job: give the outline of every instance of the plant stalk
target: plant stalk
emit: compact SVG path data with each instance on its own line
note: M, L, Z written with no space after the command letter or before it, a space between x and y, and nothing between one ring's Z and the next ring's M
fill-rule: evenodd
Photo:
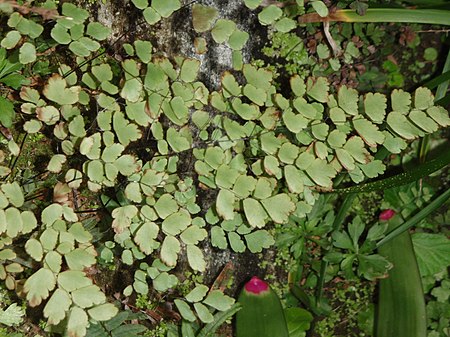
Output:
M325 17L321 17L316 13L311 13L300 16L298 20L301 23L337 22L361 22L410 23L432 24L443 25L450 25L450 12L447 10L423 9L408 9L386 8L378 8L374 9L368 9L363 17L350 9L337 10Z

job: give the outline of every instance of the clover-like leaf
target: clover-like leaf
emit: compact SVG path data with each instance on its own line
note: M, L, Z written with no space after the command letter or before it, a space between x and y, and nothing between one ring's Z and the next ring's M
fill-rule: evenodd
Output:
M235 196L231 191L225 190L220 190L217 197L216 202L216 208L217 212L223 219L227 220L231 220L235 217L234 208Z
M211 242L214 247L217 247L221 249L226 249L228 246L227 240L225 234L225 233L221 227L217 226L213 226L211 229Z
M15 181L11 183L5 183L1 184L1 189L2 191L8 199L11 204L16 207L21 207L25 201L23 193L21 188L17 181Z
M120 93L121 97L131 102L137 102L141 97L143 90L143 86L142 81L138 78L131 78L127 80L126 80L124 85Z
M178 278L174 275L170 274L166 272L161 272L157 277L153 279L153 285L154 289L160 292L164 292L174 287L178 284Z
M89 56L91 52L88 47L79 40L70 43L69 48L76 56L83 57L87 57Z
M152 2L152 6L162 17L166 18L170 16L173 12L179 9L180 9L181 5L179 0L153 0Z
M194 303L194 308L198 316L203 323L211 323L214 321L214 317L206 306L201 303Z
M252 9L252 10L257 8L262 2L262 0L244 0L245 5L250 9Z
M261 228L265 226L268 216L266 212L260 203L260 202L252 198L246 198L243 202L243 206L246 218L249 224L253 227Z
M152 7L147 7L143 12L144 19L151 25L155 24L156 23L160 20L161 20L161 15Z
M191 143L189 139L179 132L177 132L174 128L170 127L167 131L166 135L167 137L167 141L171 147L175 152L180 152L185 151L191 148Z
M179 211L170 215L163 221L162 226L162 230L167 234L173 235L177 235L187 228L191 223L191 219L190 214L186 211L182 209L182 210Z
M222 88L231 96L239 96L241 92L241 90L235 78L231 73L227 72L225 72L222 77Z
M55 325L59 324L66 316L66 314L72 304L72 300L67 292L61 289L56 289L45 306L43 311L44 317L48 318L48 324Z
M195 225L191 225L193 226L190 226L181 233L180 237L181 239L185 244L196 245L201 241L205 239L208 235L206 230Z
M234 299L224 294L223 293L222 291L218 290L214 290L212 291L211 291L203 302L203 303L208 305L220 311L225 311L231 308L231 306L235 303Z
M137 8L142 10L148 7L149 3L148 5L148 0L132 0L133 3Z
M434 97L430 89L429 89L425 87L420 87L415 90L414 95L414 106L416 109L425 110L430 107L434 106Z
M187 303L182 300L178 299L175 299L174 302L181 315L183 318L184 319L188 321L193 322L196 320L196 316L195 315Z
M283 120L284 123L288 130L294 133L298 133L307 127L309 120L303 116L304 115L294 113L292 109L289 108L284 111L282 116Z
M450 118L447 110L444 108L440 106L435 106L428 109L427 108L427 113L434 121L440 125L440 126L445 127L450 125Z
M319 140L325 141L326 137L328 136L329 130L329 125L325 123L318 120L311 122L311 132L314 137L315 138Z
M98 22L91 22L87 25L86 34L99 41L103 41L104 40L109 36L111 32L110 28L106 27L100 23Z
M87 230L86 230L81 222L76 222L78 223L74 223L69 229L68 232L73 235L74 239L78 242L81 243L85 243L90 242L93 238L92 234Z
M137 56L139 57L141 61L145 63L149 63L151 61L152 53L152 45L150 41L135 40L134 44L136 51Z
M300 170L298 170L295 166L291 165L286 165L284 168L284 176L286 180L287 186L290 192L293 193L299 193L303 192L304 188L304 180Z
M20 40L22 36L21 35L18 31L14 30L10 31L9 31L2 40L0 46L7 49L11 49L15 47Z
M328 98L329 84L327 78L323 77L312 79L314 78L308 78L306 91L307 95L319 102L324 103L328 102Z
M374 93L367 93L364 98L364 112L373 122L377 124L381 124L384 120L386 112L385 113L386 107L386 99L385 95L378 93L372 94Z
M56 284L56 280L52 271L45 268L41 268L32 275L25 281L24 288L24 292L27 293L27 299L32 307L38 306L41 302L49 296L49 291L53 290Z
M275 242L274 238L270 235L268 231L264 230L258 230L254 232L244 236L247 244L248 249L253 253L257 253L261 252L263 248L268 248L274 244Z
M350 171L351 171L355 169L355 161L353 157L351 156L349 152L341 148L339 148L335 150L336 156L342 166L346 169Z
M66 27L65 27L59 23L57 23L52 29L50 34L53 39L60 44L64 45L69 44L72 40L72 39Z
M93 66L91 70L93 75L96 77L99 82L103 82L112 80L113 76L113 74L110 65L106 63L101 64L96 66Z
M383 144L383 145L389 152L397 154L399 153L407 147L407 144L402 138L393 136L390 132L384 130L385 140Z
M366 176L370 178L374 178L384 173L386 166L379 160L375 160L363 165L359 165L359 166Z
M160 255L161 253L161 260L167 265L171 267L173 267L176 265L178 257L178 252L179 254L181 248L180 243L177 238L173 237L175 236L167 235L162 243Z
M96 263L96 259L94 255L87 250L81 248L77 248L73 250L64 255L67 264L71 270L83 270L83 269L91 266Z
M40 121L33 119L34 120L26 121L24 124L24 131L25 131L30 134L34 134L39 132L40 131L42 127L42 123Z
M417 128L413 126L411 122L407 119L405 115L397 111L393 111L387 115L387 123L392 130L397 134L406 139L410 140L414 139L419 136Z
M55 74L49 78L47 85L45 85L43 92L44 96L48 98L48 99L61 105L73 104L79 101L79 94L82 88L78 86L67 88L66 80L59 75Z
M306 169L306 172L311 179L317 184L326 188L332 188L332 183L331 178L335 177L336 172L333 166L318 158L316 158L312 164Z
M124 116L122 112L116 111L113 116L113 127L116 134L120 143L124 146L128 146L130 142L140 139L142 135L136 124L128 122Z
M54 155L53 155L49 162L47 166L47 170L53 173L58 173L61 171L62 167L62 166L67 160L66 156L61 154L56 154Z
M273 76L272 72L266 69L262 68L258 69L250 64L245 64L243 67L243 73L248 83L257 88L263 89L265 92L269 90Z
M289 32L297 27L297 24L294 19L286 18L286 17L279 20L275 23L274 28L278 31L285 33Z
M86 277L85 273L81 271L67 270L59 273L57 281L58 281L58 286L68 292L72 292L76 290L87 286L92 285L92 281Z
M159 247L159 243L155 241L158 235L159 231L159 227L155 223L151 222L145 222L138 230L135 235L134 240L139 247L141 251L148 255L152 253L156 249Z
M28 255L30 255L33 259L37 261L41 261L43 256L43 248L41 244L38 240L32 238L27 241L25 245L25 249Z
M112 215L113 219L112 226L116 233L120 234L121 233L127 228L131 225L131 219L137 215L138 211L137 207L133 205L127 205L120 207L116 208L112 211Z
M273 221L277 223L286 223L289 216L295 209L295 205L287 194L281 193L266 199L261 200L261 203L264 207L266 211Z
M358 114L358 93L355 89L351 88L348 88L348 87L344 85L339 88L338 93L338 100L340 108L344 110L347 114L352 115L354 116Z
M192 7L192 18L194 30L198 33L205 32L211 29L213 23L216 18L218 13L216 9L212 7L200 5L195 3Z
M266 92L262 89L261 88L257 88L250 84L248 84L244 86L243 90L243 94L253 102L258 105L260 106L264 105L265 102L267 98Z
M190 59L188 58L183 61L180 72L180 79L185 82L192 82L196 79L197 75L200 65L200 61L196 59Z
M402 91L404 90L394 89L391 94L391 100L392 110L403 114L407 113L410 109L411 99L411 95L407 92Z
M329 12L327 7L323 1L317 0L313 0L315 1L311 1L311 5L320 17L325 17L327 16Z
M235 98L232 103L233 109L239 116L245 120L254 120L260 117L261 113L257 105L252 104L242 103L241 99L237 98Z
M241 50L249 39L249 35L247 32L236 29L230 36L228 40L228 44L232 50Z
M412 109L408 116L411 121L418 127L428 133L432 133L438 130L438 125L432 118L428 117L426 113L422 110Z
M206 267L206 263L202 252L197 246L193 245L187 245L186 252L187 250L187 256L189 264L192 269L197 271L204 272Z
M28 42L25 42L21 47L19 50L19 62L23 64L27 64L35 61L36 59L36 50L34 45Z
M208 287L202 284L198 285L185 296L185 299L190 302L192 303L201 301L206 295L208 293L209 289Z
M56 246L57 241L58 237L58 232L52 228L51 227L44 230L39 239L40 243L41 243L44 250L48 251L52 251Z
M23 222L20 211L16 208L12 207L10 207L5 210L6 230L6 232L7 236L13 238L15 237L22 231L23 227Z
M290 85L293 92L297 97L303 97L303 96L306 92L306 86L303 79L298 75L295 75L290 78Z
M382 144L385 138L384 134L380 131L379 131L377 126L373 124L369 121L363 118L353 118L353 124L356 130L361 137L368 146L374 147L378 144Z
M70 337L82 337L86 335L86 330L89 324L87 315L85 311L77 306L73 306L69 312L67 322L67 331Z
M222 43L228 41L229 38L236 28L236 24L234 21L225 19L218 19L214 27L211 32L213 38L216 43Z
M70 18L66 19L62 19L72 22L76 24L82 23L89 17L89 13L84 9L80 8L75 5L71 3L64 3L62 6L62 14Z
M258 18L261 24L264 25L268 25L272 24L281 17L283 13L281 9L275 5L269 5L269 6L265 8L258 14Z
M71 293L72 299L75 304L82 308L87 308L104 303L106 299L104 294L97 285L90 285L85 287L77 289Z

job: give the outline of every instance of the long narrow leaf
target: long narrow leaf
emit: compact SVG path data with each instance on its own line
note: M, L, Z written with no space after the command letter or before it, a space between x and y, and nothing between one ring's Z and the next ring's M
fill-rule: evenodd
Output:
M444 72L440 75L432 79L423 85L426 87L430 89L431 90L437 87L441 84L447 82L450 78L450 71L445 71L447 72Z
M424 219L433 212L442 206L450 197L450 189L444 192L427 205L427 206L423 208L416 214L399 226L390 232L381 240L377 243L376 248L380 247L393 239L417 224Z
M437 88L435 97L435 101L438 101L444 97L446 93L449 86L450 80L449 82L450 77L450 75L448 80L440 82ZM443 72L442 76L443 75L450 72L450 51L449 53L448 51L446 60L442 71Z
M385 8L379 8L375 9L368 9L363 17L352 10L338 10L325 17L321 17L316 13L310 13L299 17L299 22L302 23L325 22L332 22L336 21L343 22L386 22L409 23L435 24L442 25L450 25L450 13L446 10L420 9L407 9Z
M376 326L376 337L422 337L426 336L426 316L425 303L420 275L409 231L405 232L393 240L379 249L379 253L384 256L393 263L394 267L389 272L389 276L385 279L380 280L379 289L378 312Z

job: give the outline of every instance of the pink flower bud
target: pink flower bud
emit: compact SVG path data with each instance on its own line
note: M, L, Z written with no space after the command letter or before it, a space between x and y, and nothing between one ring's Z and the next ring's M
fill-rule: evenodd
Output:
M387 210L382 211L379 216L379 220L383 221L387 221L391 219L396 213L395 211L391 209L387 209Z
M246 291L255 294L259 294L263 292L265 292L269 290L269 286L267 283L255 276L253 277L252 277L250 281L246 283L244 287Z

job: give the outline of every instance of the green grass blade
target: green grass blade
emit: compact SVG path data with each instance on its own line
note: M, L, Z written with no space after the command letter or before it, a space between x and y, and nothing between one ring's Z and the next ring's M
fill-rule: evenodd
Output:
M450 104L450 94L447 94L446 96L441 99L437 101L436 100L436 104L443 106L448 106L446 105Z
M387 234L383 239L378 242L376 246L377 248L382 246L389 242L420 222L443 205L450 197L450 189L444 192L436 198L425 207L423 208L416 214L399 226Z
M449 86L450 80L449 82L450 76L450 74L448 79L443 81L439 84L437 88L435 97L435 101L438 101L444 97L446 93ZM450 52L449 52L446 59L442 72L444 73L442 74L449 73L450 71Z
M332 22L336 21L343 22L386 22L409 23L435 24L440 25L450 25L450 12L446 10L424 9L408 9L386 8L378 8L374 9L368 9L365 15L361 16L357 14L354 10L338 10L325 17L321 17L316 13L312 13L301 16L298 19L300 23L327 22Z
M450 78L450 71L445 71L447 72L444 72L440 75L432 79L423 85L426 87L430 89L431 90L435 88L436 88L443 83L447 83Z

